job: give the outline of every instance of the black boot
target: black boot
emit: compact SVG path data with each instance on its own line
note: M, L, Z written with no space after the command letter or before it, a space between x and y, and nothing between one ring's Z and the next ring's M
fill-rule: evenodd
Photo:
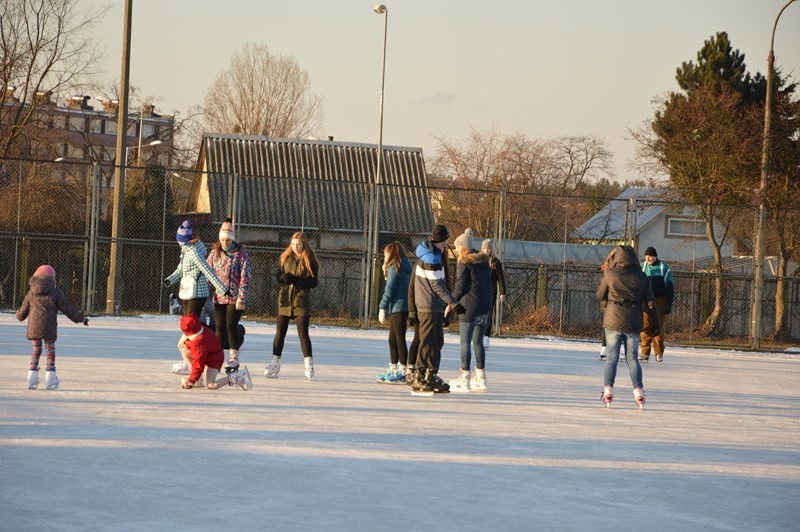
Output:
M444 382L438 375L438 370L431 370L431 374L429 380L429 384L432 388L435 393L450 393L450 388L449 384Z
M416 373L416 377L412 385L413 389L418 391L422 391L429 392L434 391L433 387L430 382L431 374L431 369L423 369L419 368Z

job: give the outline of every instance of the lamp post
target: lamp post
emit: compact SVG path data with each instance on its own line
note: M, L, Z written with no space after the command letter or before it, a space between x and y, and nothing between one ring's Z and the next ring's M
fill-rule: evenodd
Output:
M375 13L384 16L384 32L382 58L380 103L379 112L379 137L375 178L372 197L374 201L370 214L370 227L368 243L368 256L367 273L365 287L365 298L363 323L365 328L368 328L371 314L372 291L379 253L378 247L379 237L379 193L382 180L383 160L383 119L384 97L386 52L388 21L388 8L381 3L373 7Z
M768 56L767 84L766 89L765 112L761 160L761 171L759 193L758 225L756 237L755 254L755 272L752 317L752 346L755 351L760 348L763 295L763 271L766 210L767 181L769 174L769 163L771 143L770 135L773 92L774 50L775 33L779 19L786 8L797 0L789 0L780 10L773 25L770 42L770 48Z
M142 148L145 148L159 145L163 143L161 140L155 140L147 144L141 146L141 140L139 146L132 146L126 147L126 155L125 160L127 165L130 158L130 152L133 150L137 150L137 155L136 162L137 166L141 166L141 156Z
M125 151L127 132L131 35L133 0L125 0L123 32L122 59L120 84L121 86L117 119L117 134L115 156L116 163L114 176L113 207L110 248L109 253L109 274L107 282L106 307L106 314L120 315L121 310L121 290L118 289L120 282L119 260L121 256L121 246L119 241L123 225L123 199L126 161L122 161Z

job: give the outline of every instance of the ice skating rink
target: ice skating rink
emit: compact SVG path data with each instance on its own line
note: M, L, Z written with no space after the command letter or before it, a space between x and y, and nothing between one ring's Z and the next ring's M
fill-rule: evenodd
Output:
M265 530L288 531L478 530L797 531L800 514L800 354L770 354L667 347L664 364L643 366L648 403L642 412L633 402L627 368L620 365L614 404L609 411L601 405L602 363L597 360L599 342L569 342L557 339L494 339L487 356L487 393L412 398L407 386L376 383L374 377L388 365L387 332L311 327L317 379L305 381L297 336L291 325L279 380L265 380L262 372L270 356L274 326L249 322L241 358L253 375L254 389L182 390L170 367L177 359L178 317L96 318L87 329L60 317L56 359L61 389L27 391L25 381L31 348L22 325L10 313L0 314L0 531L68 531ZM447 334L441 373L447 381L458 373L458 337Z

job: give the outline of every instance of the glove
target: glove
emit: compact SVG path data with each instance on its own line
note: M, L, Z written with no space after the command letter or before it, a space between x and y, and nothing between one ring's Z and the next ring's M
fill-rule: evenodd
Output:
M659 326L653 326L652 331L653 329L653 335L654 337L659 335L660 331L660 330Z
M466 308L462 305L458 303L451 309L457 314L463 314L466 312Z
M663 313L666 315L670 314L672 309L672 302L667 302L663 310Z
M245 303L240 299L237 299L235 306L236 310L240 311L244 311L246 307Z
M191 389L193 388L195 383L187 378L182 378L181 381L181 388L184 389Z
M278 281L283 284L290 284L289 280L288 279L288 274L284 273L282 273L277 276Z
M419 325L419 320L417 317L416 313L410 313L409 316L408 320L408 324L413 327L417 325Z
M287 282L287 284L295 284L299 281L299 277L295 275L291 274L286 274Z
M164 278L163 283L165 287L170 287L171 285L171 283L169 279L165 279Z
M381 324L385 324L389 321L388 320L387 314L385 309L379 309L378 319Z
M88 317L85 317L82 322L83 325L88 327L89 323L89 321Z
M224 294L225 297L231 297L232 295L232 294L229 287L226 287Z

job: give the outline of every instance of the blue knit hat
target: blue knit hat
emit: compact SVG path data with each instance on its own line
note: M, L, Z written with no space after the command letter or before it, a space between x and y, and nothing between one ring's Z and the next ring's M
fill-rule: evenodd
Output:
M176 239L179 243L187 243L193 239L192 227L191 223L186 219L177 230Z

